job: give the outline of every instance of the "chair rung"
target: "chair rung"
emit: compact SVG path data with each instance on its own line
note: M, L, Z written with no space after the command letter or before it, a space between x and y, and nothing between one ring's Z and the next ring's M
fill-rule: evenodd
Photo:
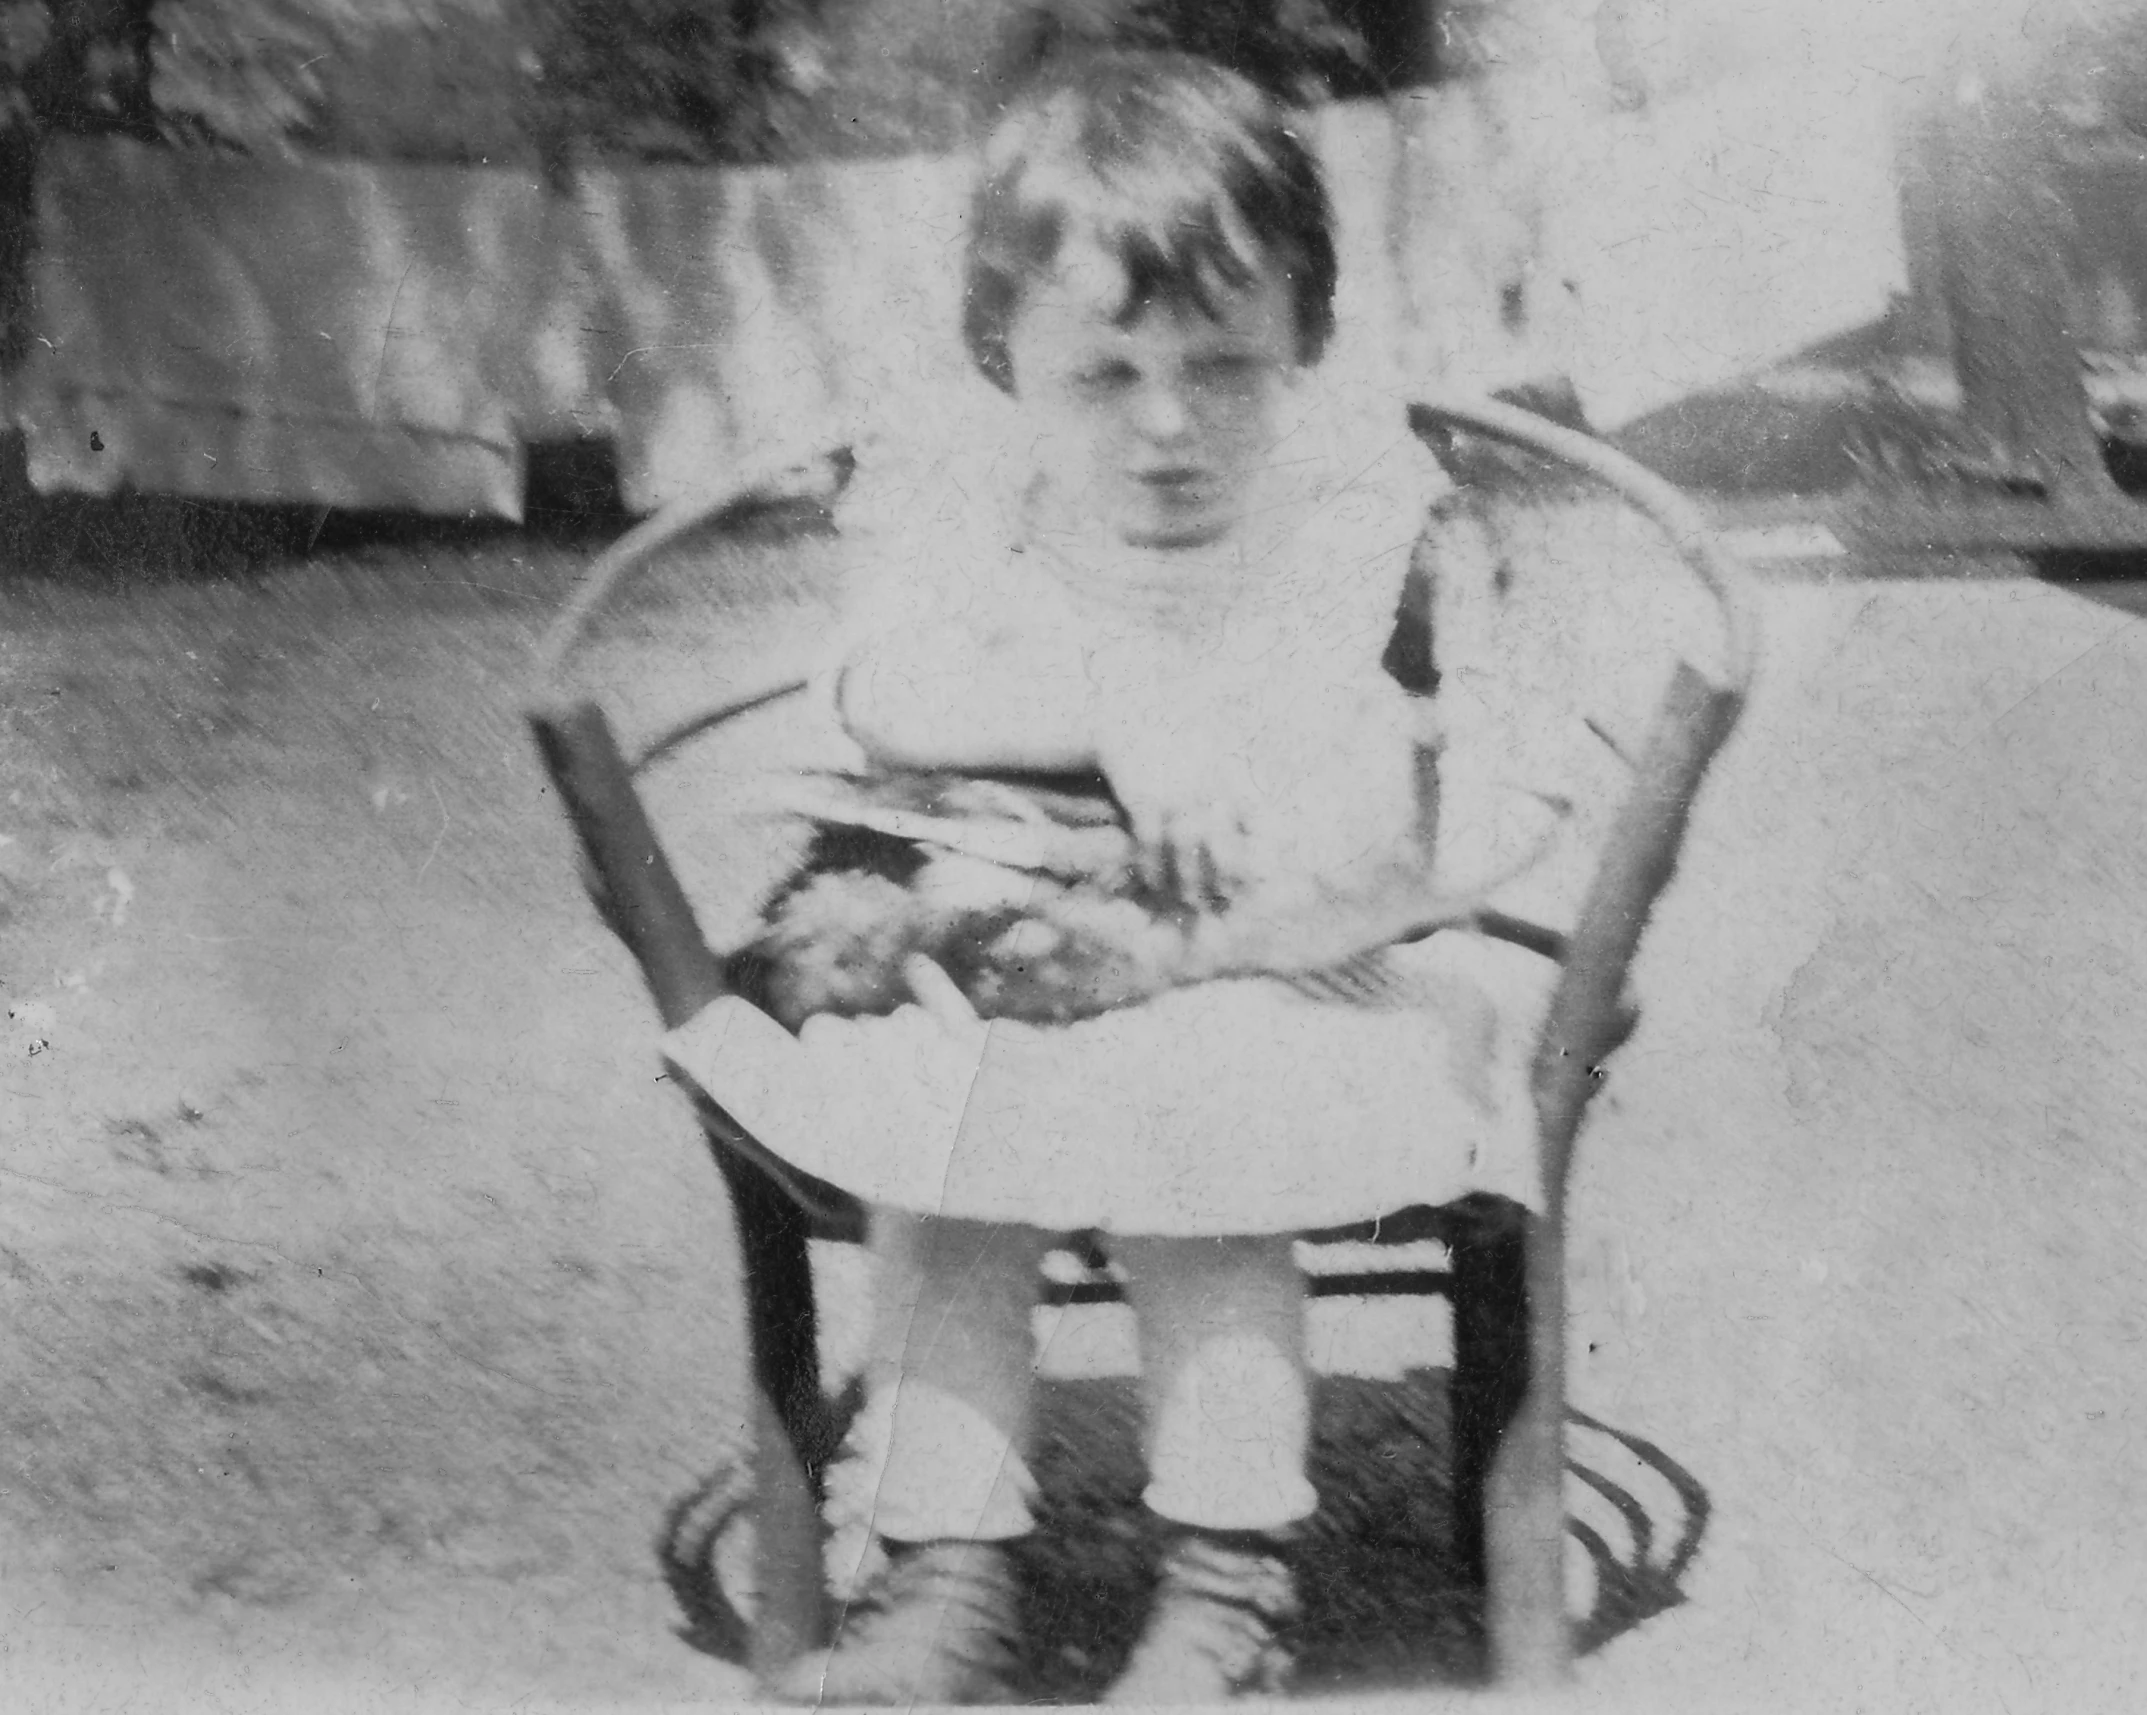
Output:
M1316 1298L1451 1295L1454 1277L1450 1271L1430 1269L1397 1269L1360 1271L1309 1276L1307 1282L1309 1295ZM1114 1303L1124 1301L1124 1287L1116 1280L1091 1278L1075 1281L1046 1281L1041 1302L1052 1307Z
M1310 1296L1317 1297L1447 1296L1452 1293L1454 1277L1451 1271L1435 1269L1401 1269L1360 1271L1313 1276L1309 1281Z

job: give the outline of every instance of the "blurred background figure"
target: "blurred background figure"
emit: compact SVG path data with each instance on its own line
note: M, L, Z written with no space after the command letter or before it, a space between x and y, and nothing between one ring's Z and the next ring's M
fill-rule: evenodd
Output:
M1969 87L2013 90L1995 185L2055 174L2069 211L2057 239L2078 282L2063 316L2105 381L2147 336L2147 249L2122 144L2146 121L2147 14L2132 0L1820 0L1792 9L1750 0L633 0L0 0L0 383L37 489L520 516L529 479L568 448L607 503L638 512L793 447L806 460L962 372L940 336L959 236L958 156L1030 68L1067 40L1173 45L1221 61L1305 110L1341 205L1349 326L1370 331L1343 360L1402 393L1437 386L1506 394L1603 431L1878 319L1904 294L1931 350L1949 338L1902 253L1930 249L1901 211L1894 138L1911 137L1904 180L1918 194L1927 121Z

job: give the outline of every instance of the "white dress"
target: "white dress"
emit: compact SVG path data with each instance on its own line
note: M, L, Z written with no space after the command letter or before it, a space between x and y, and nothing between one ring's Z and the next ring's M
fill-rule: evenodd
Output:
M1555 969L1535 955L1467 930L1446 930L1332 971L1208 980L1074 1024L953 1023L911 1004L886 1017L811 1017L795 1037L736 998L719 1003L665 1040L673 1068L719 1101L778 1157L869 1202L919 1213L1074 1230L1170 1235L1270 1233L1334 1226L1484 1190L1541 1203L1526 1068ZM1312 420L1234 565L1261 586L1231 644L1256 682L1279 649L1340 698L1407 701L1380 667L1410 556L1445 479L1396 415L1331 408ZM1605 801L1607 753L1583 729L1500 675L1488 569L1463 555L1437 565L1440 865L1459 891L1512 867L1516 851L1540 857L1506 894L1546 918L1570 909L1583 859L1567 832L1583 795ZM1169 623L1175 565L1149 581L1135 567L1108 589L1060 587L1034 520L1037 473L1024 466L1011 417L994 427L987 408L964 456L858 473L858 500L844 524L879 561L856 606L857 631L932 609L1043 603L1068 624ZM1293 789L1348 792L1356 785L1346 756Z

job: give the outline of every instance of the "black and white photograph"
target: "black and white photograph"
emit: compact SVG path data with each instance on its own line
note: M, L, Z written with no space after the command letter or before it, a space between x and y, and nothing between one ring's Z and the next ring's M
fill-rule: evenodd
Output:
M2121 1715L2147 1693L2147 335L2147 0L0 0L0 1707L32 1715L1061 1706Z

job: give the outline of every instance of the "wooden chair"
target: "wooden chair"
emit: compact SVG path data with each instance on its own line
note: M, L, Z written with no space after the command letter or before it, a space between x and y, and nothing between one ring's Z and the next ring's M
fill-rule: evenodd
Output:
M1416 433L1517 449L1604 486L1656 524L1713 602L1724 635L1718 662L1707 672L1681 658L1670 672L1576 926L1567 936L1488 915L1481 926L1557 961L1561 968L1532 1066L1546 1204L1540 1216L1487 1196L1443 1209L1407 1209L1373 1227L1306 1235L1310 1240L1442 1241L1453 1259L1448 1270L1360 1271L1314 1276L1316 1294L1444 1293L1452 1300L1455 1536L1462 1560L1483 1573L1493 1676L1505 1684L1542 1685L1566 1676L1575 1641L1565 1593L1566 1199L1576 1137L1604 1061L1632 1028L1625 979L1655 901L1671 878L1697 786L1739 714L1755 651L1754 619L1742 572L1718 549L1701 517L1673 488L1588 437L1502 404L1438 399L1410 409ZM841 1426L823 1394L809 1240L859 1240L862 1211L848 1194L789 1169L703 1094L695 1097L699 1117L729 1190L741 1247L754 1384L751 1489L757 1575L749 1659L764 1679L824 1637L820 1478ZM529 714L539 749L667 1029L725 992L723 961L707 945L634 785L635 771L596 702L545 698ZM723 494L673 507L637 528L599 561L544 645L545 684L622 575L689 530L766 490L768 473L749 473ZM642 764L702 731L797 688L785 681L696 716L643 747ZM1107 1276L1093 1271L1056 1291L1060 1301L1094 1302L1117 1291Z

